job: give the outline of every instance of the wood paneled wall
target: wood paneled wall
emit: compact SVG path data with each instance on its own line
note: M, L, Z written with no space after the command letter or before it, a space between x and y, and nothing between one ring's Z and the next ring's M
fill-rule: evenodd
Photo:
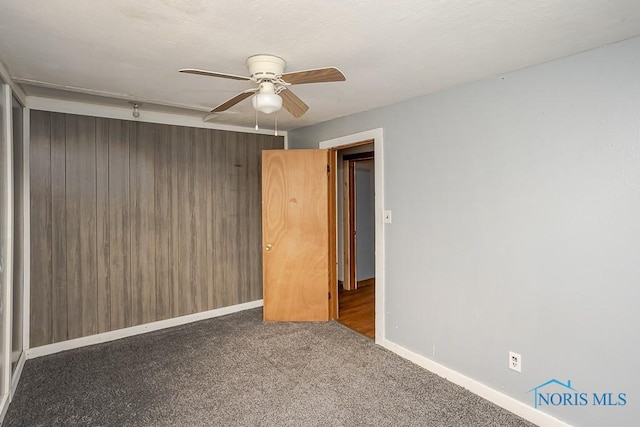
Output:
M31 178L31 290L30 343L32 347L255 300L262 298L261 219L261 150L283 147L283 138L279 137L108 119L31 110L30 174Z

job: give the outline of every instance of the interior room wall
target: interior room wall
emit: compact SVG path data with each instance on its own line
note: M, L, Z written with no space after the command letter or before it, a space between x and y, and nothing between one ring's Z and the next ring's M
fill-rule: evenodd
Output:
M354 168L356 185L355 188L356 213L355 217L356 227L356 280L360 281L373 278L375 277L375 241L374 196L375 192L374 181L374 160L357 161Z
M640 395L640 384L633 373L640 371L639 334L640 262L640 54L640 37L566 58L385 107L289 132L290 148L318 147L318 142L380 127L384 128L385 208L393 211L393 224L385 224L386 266L386 339L534 407L533 388L551 379L570 382L577 391L589 393L588 406L545 405L537 408L573 425L633 425L640 415L640 404L631 397ZM630 400L623 406L593 405L592 393L626 393ZM522 354L522 374L507 369L509 350Z
M28 263L27 248L25 237L28 233L28 226L24 221L28 204L23 196L24 192L21 186L26 185L24 170L24 159L26 155L24 133L23 108L26 98L24 92L10 80L8 71L0 59L0 292L0 422L2 422L12 395L18 383L25 360L25 354L23 350L24 338L23 310L25 297L23 293L26 273L25 267Z
M283 137L150 123L31 110L31 278L30 345L34 347L262 299L261 248L261 150L283 147Z

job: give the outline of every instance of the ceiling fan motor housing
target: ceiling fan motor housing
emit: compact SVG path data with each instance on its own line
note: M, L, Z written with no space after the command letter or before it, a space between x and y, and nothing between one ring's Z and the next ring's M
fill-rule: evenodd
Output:
M265 79L271 80L283 74L286 67L286 61L279 57L271 55L255 55L247 58L247 65L251 79L257 81Z

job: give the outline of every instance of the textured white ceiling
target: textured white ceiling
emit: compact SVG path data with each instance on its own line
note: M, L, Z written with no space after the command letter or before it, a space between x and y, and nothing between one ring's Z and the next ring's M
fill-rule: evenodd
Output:
M157 105L184 107L199 115L252 85L245 82L182 74L176 70L189 67L246 75L245 59L252 54L271 53L288 60L287 72L334 65L346 73L347 82L295 86L294 92L311 107L305 116L296 120L284 110L278 114L279 128L291 129L367 110L467 82L518 69L635 36L640 35L640 3L636 0L335 0L312 1L276 0L265 1L193 0L0 0L0 56L15 81L21 83L28 95L65 97L54 88L89 94L109 96L116 99L143 101L146 109ZM223 124L252 126L256 117L247 100L213 120Z

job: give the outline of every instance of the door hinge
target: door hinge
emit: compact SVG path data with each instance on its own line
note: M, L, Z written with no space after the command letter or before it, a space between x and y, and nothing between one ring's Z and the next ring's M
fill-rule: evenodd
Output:
M328 299L331 300L331 292L328 292Z
M330 165L327 165L327 173L330 173Z

